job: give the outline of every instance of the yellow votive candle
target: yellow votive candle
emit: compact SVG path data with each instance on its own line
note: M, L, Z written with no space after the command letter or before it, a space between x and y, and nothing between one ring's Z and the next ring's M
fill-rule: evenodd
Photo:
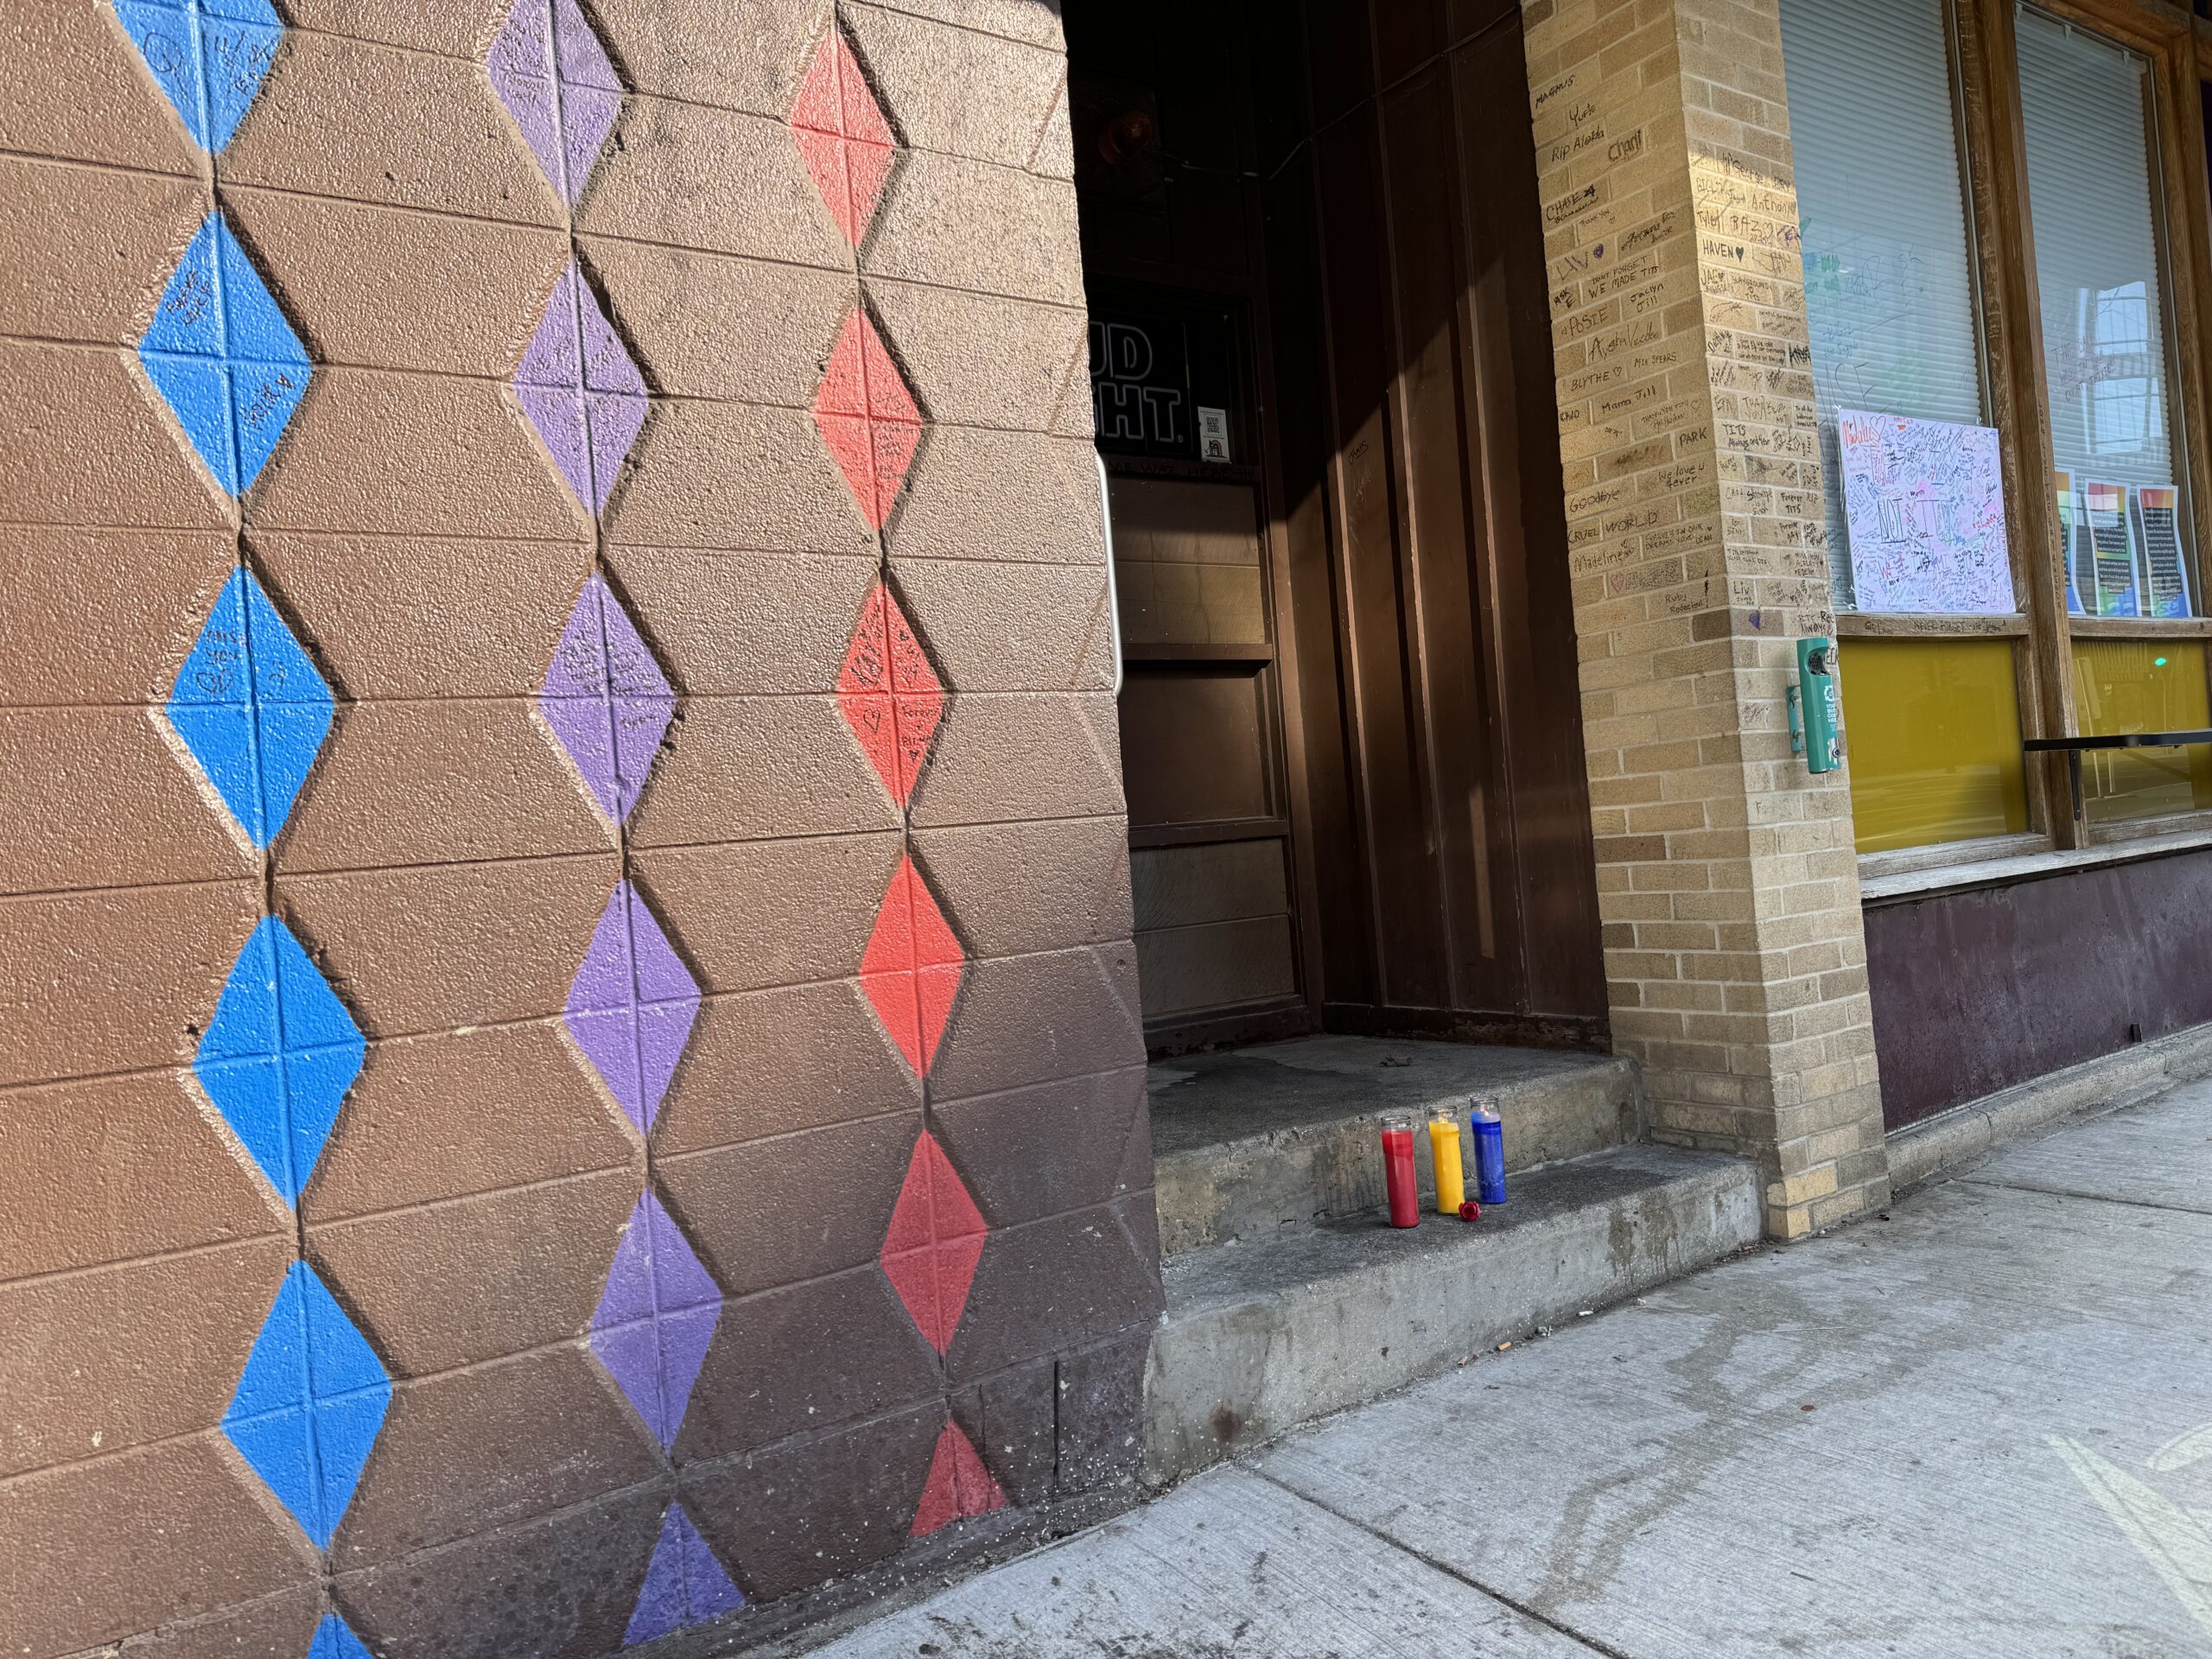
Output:
M1427 1126L1432 1146L1439 1213L1457 1217L1465 1196L1459 1128L1455 1118L1440 1115L1431 1119Z

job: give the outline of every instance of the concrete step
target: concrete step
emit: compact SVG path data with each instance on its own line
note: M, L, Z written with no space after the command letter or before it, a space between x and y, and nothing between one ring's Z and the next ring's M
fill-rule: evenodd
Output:
M1510 1184L1510 1199L1471 1224L1429 1213L1415 1230L1390 1230L1377 1213L1183 1253L1164 1263L1167 1308L1151 1346L1146 1388L1147 1474L1163 1484L1316 1417L1370 1401L1476 1353L1663 1282L1758 1242L1761 1233L1760 1190L1753 1165L1719 1155L1638 1144L1526 1173Z
M1176 1058L1153 1065L1147 1084L1162 1249L1171 1255L1367 1211L1383 1201L1376 1116L1397 1111L1424 1120L1433 1105L1449 1105L1464 1122L1470 1096L1490 1094L1500 1102L1509 1171L1529 1168L1635 1141L1642 1133L1645 1101L1635 1064L1618 1057L1427 1040L1319 1036ZM1423 1187L1434 1191L1426 1133L1414 1136Z

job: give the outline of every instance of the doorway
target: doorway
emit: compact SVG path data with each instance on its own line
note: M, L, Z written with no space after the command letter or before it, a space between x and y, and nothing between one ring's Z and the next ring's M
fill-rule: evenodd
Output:
M1154 0L1068 0L1065 22L1097 442L1107 468L1126 673L1120 709L1143 1014L1155 1054L1324 1030L1601 1046L1605 1012L1541 232L1517 5L1511 0L1281 0L1195 8Z

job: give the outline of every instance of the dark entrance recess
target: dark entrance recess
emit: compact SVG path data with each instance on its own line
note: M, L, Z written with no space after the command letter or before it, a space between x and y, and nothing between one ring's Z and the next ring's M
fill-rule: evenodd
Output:
M1518 7L1513 0L1267 0L1197 7L1159 0L1067 0L1065 23L1099 446L1109 467L1127 676L1121 711L1141 989L1155 1052L1325 1029L1599 1046L1605 998L1583 761L1545 278Z

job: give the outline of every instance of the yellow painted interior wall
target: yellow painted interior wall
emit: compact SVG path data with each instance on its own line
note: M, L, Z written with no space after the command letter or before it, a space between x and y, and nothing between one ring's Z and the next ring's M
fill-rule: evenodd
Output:
M2208 696L2206 651L2202 643L2097 639L2075 643L2075 707L2082 732L2094 735L2148 731L2202 729L2212 726L2212 696ZM2212 748L2196 747L2084 753L2082 769L2083 791L2092 822L2137 819L2212 807Z
M1868 853L2023 831L2028 824L2013 649L2011 639L1857 639L1842 643L1840 679L1858 851Z

